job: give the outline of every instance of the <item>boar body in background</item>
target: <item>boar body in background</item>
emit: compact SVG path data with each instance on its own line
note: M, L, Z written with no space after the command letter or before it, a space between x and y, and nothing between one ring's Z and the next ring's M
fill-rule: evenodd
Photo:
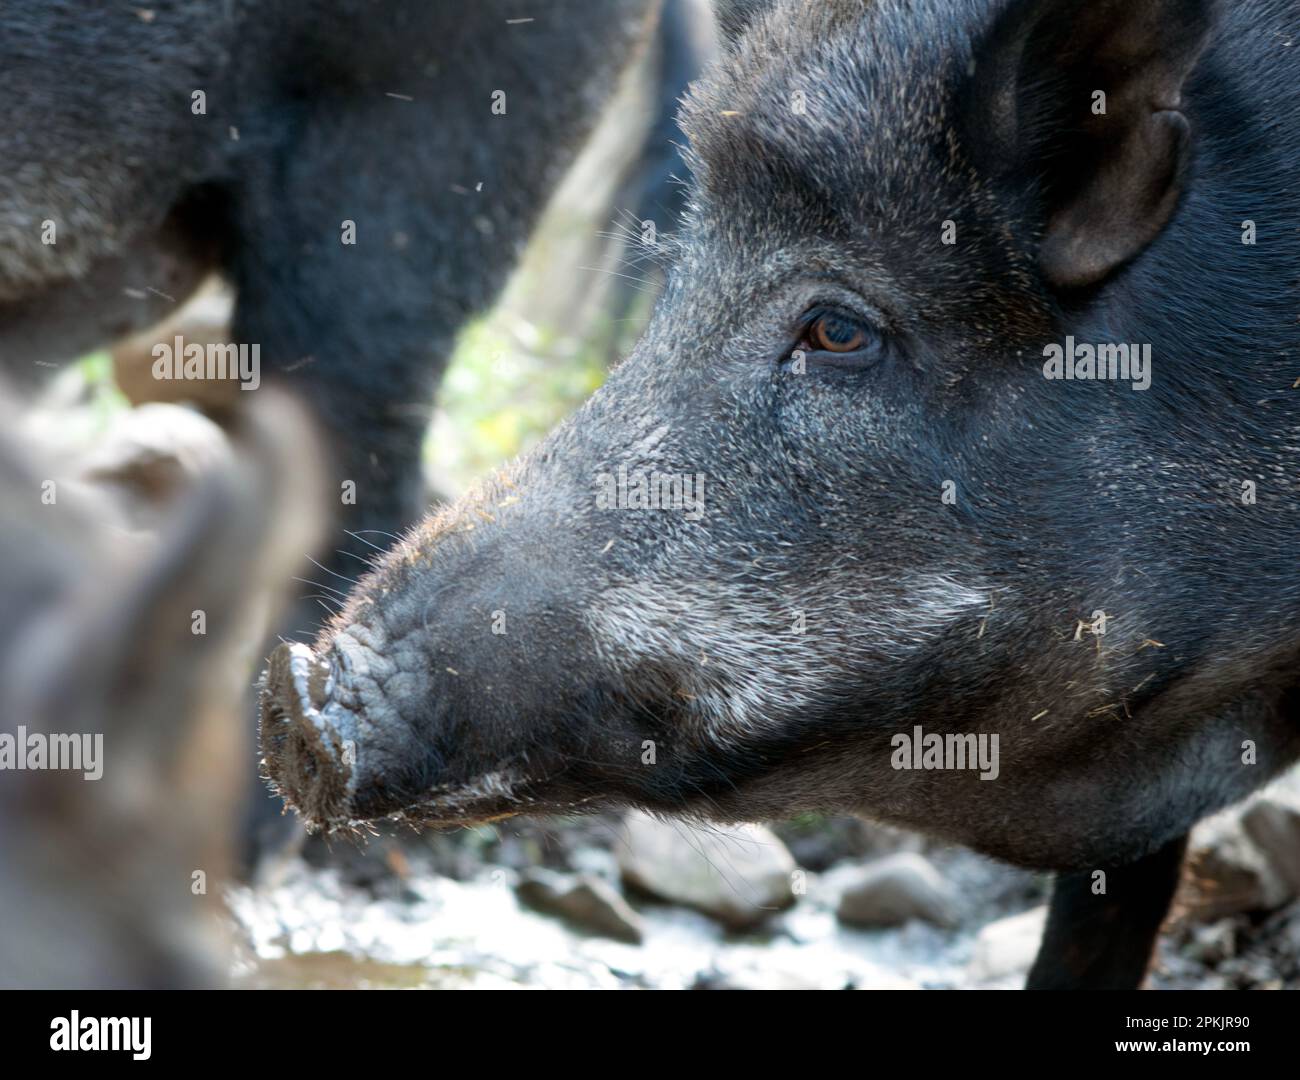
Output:
M354 577L358 558L416 520L426 507L419 458L437 383L461 327L493 304L539 216L617 85L652 37L660 0L551 0L539 11L512 0L390 0L378 5L347 0L187 0L135 9L82 0L0 7L0 94L10 119L0 130L0 369L17 382L155 324L215 272L236 292L230 341L247 347L243 387L276 383L305 403L323 432L322 486L333 500L335 525L316 555L327 573ZM279 808L258 784L249 837L252 848L276 845ZM320 623L317 601L300 603L280 631L310 639ZM214 386L197 384L166 396L212 399Z
M640 346L575 418L502 476L413 532L361 585L314 650L286 646L271 657L263 703L263 747L275 783L310 821L327 828L380 817L444 823L618 803L724 821L850 810L1060 874L1032 986L1134 986L1140 981L1194 822L1261 785L1300 755L1300 506L1298 281L1300 62L1294 4L1053 0L782 3L729 5L730 47L683 106L694 175L691 218L664 297ZM1149 377L1048 379L1044 361L1068 341L1150 346ZM922 733L997 735L997 768L903 768L898 741ZM608 493L621 468L629 479L677 478L681 509L631 509Z

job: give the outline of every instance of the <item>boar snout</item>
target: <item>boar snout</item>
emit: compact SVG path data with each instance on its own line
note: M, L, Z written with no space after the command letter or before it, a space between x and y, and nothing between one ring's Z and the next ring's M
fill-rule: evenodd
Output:
M262 743L268 775L285 799L314 825L328 827L351 818L357 776L353 715L328 699L333 680L330 663L318 657L308 646L295 643L280 645L270 657L262 688Z
M266 778L311 827L329 830L382 818L447 825L477 822L515 813L526 803L528 782L555 770L558 717L571 715L574 696L559 664L571 661L578 627L546 588L513 578L509 592L483 586L482 575L465 569L459 557L443 566L408 565L408 550L389 568L401 578L402 586L380 574L312 647L298 643L281 644L271 655L261 685L261 740ZM458 553L474 565L479 558L502 558L498 545L478 543ZM493 614L509 603L511 634L496 635ZM559 649L554 659L535 645L540 635ZM545 635L526 632L536 620L553 632Z

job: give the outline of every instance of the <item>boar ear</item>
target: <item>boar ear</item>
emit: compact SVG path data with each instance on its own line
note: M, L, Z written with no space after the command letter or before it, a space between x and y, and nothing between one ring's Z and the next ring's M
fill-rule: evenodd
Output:
M764 10L772 6L774 0L713 0L713 9L717 28L721 39L728 47L737 41L756 17Z
M1092 286L1141 252L1161 231L1178 203L1191 155L1191 126L1181 109L1183 87L1201 52L1214 19L1216 0L1012 0L976 53L968 124L977 158L996 176L1033 182L1042 201L1040 267L1049 284L1064 290Z

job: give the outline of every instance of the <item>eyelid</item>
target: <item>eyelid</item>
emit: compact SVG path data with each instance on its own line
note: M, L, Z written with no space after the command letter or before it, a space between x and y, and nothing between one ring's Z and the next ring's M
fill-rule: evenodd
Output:
M836 304L821 303L810 308L806 311L801 320L801 325L805 327L810 326L820 318L827 316L834 316L857 324L861 324L870 329L875 327L861 315L842 305Z
M816 303L807 308L798 323L800 333L805 333L818 318L829 315L844 319L857 325L875 337L882 338L889 332L889 324L882 314L833 300L828 300Z

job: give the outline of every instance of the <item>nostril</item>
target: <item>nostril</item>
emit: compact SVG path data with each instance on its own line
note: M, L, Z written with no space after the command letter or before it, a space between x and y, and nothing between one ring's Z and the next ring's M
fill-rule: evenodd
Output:
M347 819L352 756L337 722L345 717L328 715L331 667L304 645L295 643L280 645L270 656L261 691L261 745L268 778L287 802L315 825L329 827Z

